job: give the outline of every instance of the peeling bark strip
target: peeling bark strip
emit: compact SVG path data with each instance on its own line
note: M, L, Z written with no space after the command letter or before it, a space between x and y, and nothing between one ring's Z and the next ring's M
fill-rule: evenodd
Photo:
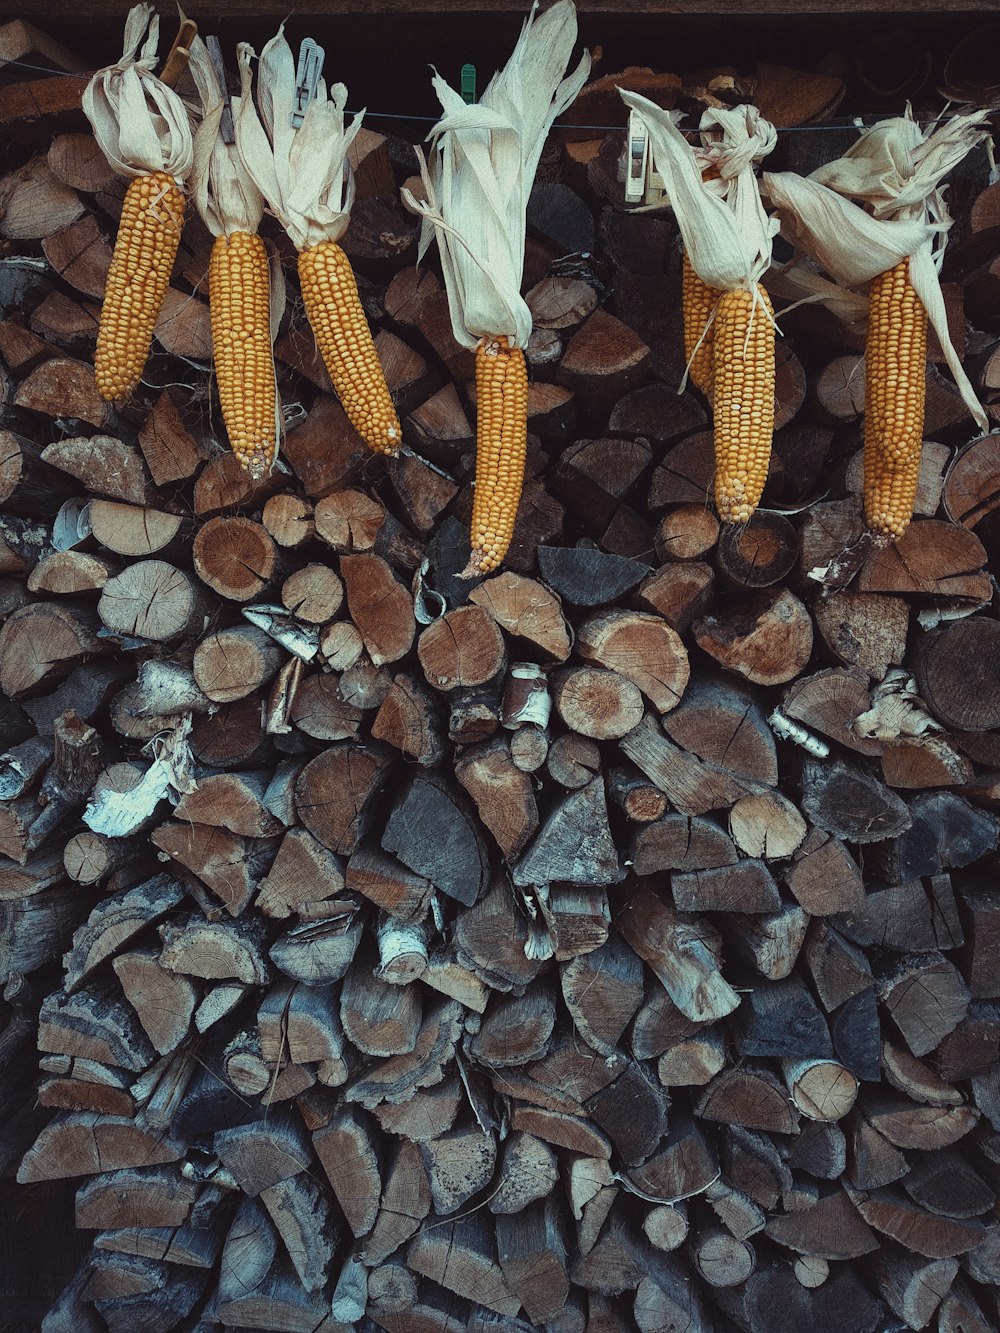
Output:
M475 447L474 354L456 340L441 279L416 257L417 230L397 191L418 169L411 144L363 125L350 148L356 198L343 242L407 440L398 459L378 459L349 423L293 300L275 350L287 414L279 468L255 483L227 450L207 363L204 235L187 226L145 380L124 404L102 402L90 367L122 189L79 114L79 59L29 22L0 23L0 58L67 71L0 87L0 122L11 130L0 191L0 1169L8 1176L21 1256L49 1290L49 1255L79 1258L41 1333L254 1329L283 1333L623 1333L705 1329L991 1333L1000 1323L1000 895L993 884L1000 837L1000 622L994 600L999 437L977 438L947 375L931 370L916 516L902 542L880 550L862 535L863 347L827 310L783 310L772 464L762 509L742 528L719 527L709 402L682 380L680 254L672 215L625 209L618 175L620 83L694 111L749 96L743 73L703 80L631 70L588 82L565 120L596 127L549 146L531 198L523 288L530 313L527 479L507 560L489 577L465 582ZM1000 184L988 185L984 153L955 183L945 304L988 412L1000 421ZM759 62L751 89L764 116L814 131L781 139L791 169L812 172L847 141L819 123L846 94L839 79ZM872 82L883 58L860 47L855 74Z

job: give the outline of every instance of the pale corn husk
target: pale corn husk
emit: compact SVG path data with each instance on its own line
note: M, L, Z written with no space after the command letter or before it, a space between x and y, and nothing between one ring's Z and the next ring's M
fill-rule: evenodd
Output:
M469 105L435 72L433 84L445 113L430 133L429 161L420 160L427 200L419 200L404 189L403 202L423 219L420 258L435 236L438 242L454 334L461 345L474 350L482 338L506 336L511 346L524 349L531 334L532 317L520 293L524 254L527 203L545 139L554 120L575 98L590 71L590 58L586 52L572 75L563 77L577 35L576 13L571 0L560 0L542 15L534 4L506 66L491 79L478 104Z
M182 186L190 172L193 160L193 142L189 112L181 98L152 73L157 61L159 20L151 4L143 3L130 9L125 26L123 56L118 63L95 73L83 92L82 104L98 143L113 170L126 177L137 177L160 171L168 173Z
M987 418L952 344L938 275L951 220L940 184L945 174L977 144L988 137L983 110L960 115L924 135L908 113L906 117L890 119L864 132L845 155L804 179L791 173L764 174L764 186L780 218L782 234L816 261L839 283L848 288L860 287L908 257L910 280L938 337L947 364L968 410L982 430L989 428ZM870 213L850 200L869 206Z
M262 50L257 73L258 112L251 93L253 48L244 43L237 48L242 83L238 110L234 118L238 153L248 174L298 250L305 250L327 241L338 242L348 226L355 190L346 154L362 125L363 111L354 116L350 126L345 128L346 87L340 83L327 86L322 79L300 127L292 127L291 115L295 105L296 68L294 58L284 35L284 24Z
M802 253L783 265L773 266L764 277L763 284L773 298L779 298L785 302L785 312L800 305L821 303L833 312L846 328L860 338L865 336L868 320L868 301L866 297L822 276L815 264Z
M623 101L640 115L651 140L656 168L662 177L692 268L707 285L726 292L744 288L756 291L756 284L770 266L773 237L778 226L764 211L752 166L773 149L777 137L773 127L752 107L707 111L701 121L701 148L690 145L676 126L671 115L640 95L620 88ZM717 178L703 178L706 172L718 173Z
M226 145L220 133L224 102L206 45L197 37L191 47L190 66L202 105L202 118L194 134L193 144L192 193L200 216L213 237L237 232L256 234L263 218L264 197L245 166L235 144ZM234 122L239 112L241 98L235 96L231 101Z

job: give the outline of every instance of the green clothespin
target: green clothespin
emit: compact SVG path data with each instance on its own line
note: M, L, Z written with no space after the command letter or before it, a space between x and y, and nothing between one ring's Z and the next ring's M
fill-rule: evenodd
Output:
M472 63L467 63L462 66L461 73L461 94L466 104L472 104L476 102L476 68Z

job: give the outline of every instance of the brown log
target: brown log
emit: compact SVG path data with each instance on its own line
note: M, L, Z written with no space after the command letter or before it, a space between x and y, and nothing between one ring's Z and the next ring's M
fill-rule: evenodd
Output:
M798 558L798 539L796 531L788 519L779 514L757 511L746 525L726 526L719 543L716 560L720 572L732 583L739 587L758 588L776 584L788 574Z
M276 551L271 537L261 525L245 518L212 518L200 528L195 538L193 554L195 572L213 591L230 600L244 602L258 596L276 574Z
M242 625L231 629L221 630L202 641L196 650L193 663L194 679L206 696L217 703L229 703L246 698L272 678L285 660L283 650L261 630L253 626Z
M374 747L358 747L343 744L331 746L305 766L296 783L296 808L303 823L322 845L339 854L351 854L362 837L369 801L382 785L389 762L388 753Z
M15 698L32 690L44 682L54 683L64 676L87 655L99 651L102 646L96 636L97 620L93 612L76 607L71 601L52 604L34 603L15 611L0 628L0 687L8 696Z
M657 616L647 613L616 611L598 614L579 626L576 649L584 660L617 671L635 684L661 713L669 712L680 700L688 681L689 668L686 650L676 632Z
M787 589L773 594L760 594L749 600L740 611L722 616L708 616L694 623L693 630L697 644L721 665L754 683L772 685L789 681L804 669L812 650L813 636L812 623L803 604Z
M360 631L370 658L376 666L398 660L410 649L415 629L411 599L385 562L376 555L347 555L341 558L340 566L345 585L350 616Z

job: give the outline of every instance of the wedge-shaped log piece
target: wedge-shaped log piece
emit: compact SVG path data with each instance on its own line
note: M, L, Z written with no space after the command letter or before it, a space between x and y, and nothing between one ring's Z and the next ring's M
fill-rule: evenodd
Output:
M910 810L898 796L871 776L840 761L818 761L807 760L803 766L802 787L802 806L804 812L820 829L851 842L864 844L896 837L910 827L912 820Z
M526 852L512 869L514 883L520 885L547 884L557 880L596 887L620 882L624 873L610 829L603 777L599 776L579 791L570 794L555 808Z
M736 1125L773 1134L797 1134L799 1126L798 1115L786 1091L768 1071L745 1068L731 1068L717 1076L701 1095L696 1107L696 1113L703 1118L731 1125Z
M199 996L198 989L186 975L172 972L162 966L158 954L151 951L132 951L115 956L113 966L127 1000L135 1011L144 1030L158 1053L164 1055L176 1049L187 1034Z
M433 887L428 879L411 871L399 861L376 846L362 845L353 853L346 867L345 882L349 889L362 895L381 909L403 923L420 922L426 916Z
M512 758L510 738L503 734L478 745L465 745L455 761L455 775L475 803L481 820L493 836L505 858L512 859L520 853L538 826L539 817L532 775L517 766Z
M873 553L859 573L856 586L858 592L962 598L976 603L989 599L988 578L981 572L987 558L985 549L977 536L962 525L932 519L914 522L900 540Z
M101 987L89 986L69 995L57 991L43 1000L39 1016L38 1045L40 1051L92 1059L139 1073L151 1064L155 1055L139 1024L132 1008L109 986Z
M328 918L320 917L314 921L307 921L280 934L269 952L271 959L282 972L307 985L327 985L342 978L350 967L361 938L362 926L360 919L349 912L340 911Z
M147 1227L178 1227L186 1222L199 1192L199 1184L182 1176L179 1167L128 1168L96 1175L77 1190L75 1211L76 1227L83 1229L106 1229L130 1226Z
M135 888L107 899L96 907L86 922L74 935L73 950L63 958L67 991L75 990L107 958L139 931L179 903L184 895L183 885L171 875L164 873Z
M297 779L295 797L297 813L308 830L323 846L340 855L350 855L357 846L370 819L372 801L386 779L391 753L381 747L344 744L331 745L304 767Z
M476 1214L434 1229L428 1228L421 1231L407 1249L408 1267L456 1294L512 1319L517 1315L522 1302L509 1289L497 1259L496 1239L491 1222Z
M647 715L639 725L619 741L619 748L668 798L678 812L692 816L729 806L742 797L760 790L759 784L747 782L727 770L706 762L675 744L664 735L653 718Z
M413 778L391 813L381 840L384 849L393 853L413 871L424 876L441 891L468 907L475 903L486 887L489 864L488 854L475 821L463 801L437 777L418 775Z
M842 1189L822 1196L812 1208L770 1219L765 1227L766 1235L797 1252L833 1260L857 1258L880 1248L878 1239L865 1223Z
M559 972L563 997L578 1033L591 1048L606 1056L616 1054L625 1029L642 1002L643 972L641 960L616 931L602 947L563 964Z
M502 1214L497 1221L497 1240L499 1261L508 1285L519 1298L529 1319L535 1326L555 1316L564 1306L569 1293L566 1236L558 1208L553 1199L546 1203L534 1203L516 1214Z
M566 661L571 647L568 628L558 599L543 584L510 571L506 571L485 581L471 592L469 600L486 611L507 634L526 640L541 650L548 659L557 662Z
M783 878L797 901L810 916L825 916L840 912L852 912L863 907L865 900L864 884L859 866L841 840L812 828L796 851L794 862L785 872Z
M377 1218L362 1249L363 1261L374 1269L384 1266L387 1257L414 1234L432 1207L430 1189L419 1148L412 1140L401 1138L389 1162L379 1204Z
M301 828L291 828L285 834L267 875L259 883L255 904L266 916L285 919L305 902L321 902L341 892L345 886L344 866L340 858L321 844L310 832Z
M420 1146L436 1213L442 1217L459 1211L470 1198L488 1185L493 1176L497 1158L497 1145L493 1134L485 1132L476 1124L470 1123L461 1128L454 1128L437 1138Z
M774 736L766 721L763 710L749 690L723 681L700 678L691 683L678 707L664 719L663 728L673 741L701 759L748 781L771 786L776 785L778 774Z
M913 1055L924 1056L934 1050L964 1019L970 1003L970 992L957 968L939 953L903 959L891 975L884 979L879 988L880 1000L886 1012L892 1019Z
M253 892L253 882L251 878L250 847L243 839L221 828L190 822L170 821L153 830L150 837L155 846L190 871L220 899L231 916L239 916L248 904Z
M43 1131L23 1160L18 1171L19 1183L96 1174L105 1171L173 1162L183 1155L183 1145L123 1117L103 1116L85 1113L57 1117Z
M356 554L341 556L340 571L345 585L350 618L360 631L370 658L376 666L397 661L407 653L412 643L416 627L411 597L384 560L373 554Z
M461 1031L461 1006L452 1000L426 1012L412 1051L391 1057L368 1067L350 1081L344 1094L346 1102L354 1102L371 1109L384 1102L396 1105L410 1101L418 1089L431 1087L442 1082L445 1067L452 1059Z
M781 904L780 893L768 867L762 860L743 859L734 864L680 874L674 874L671 881L674 899L678 909L685 912L712 911L754 913L776 912Z
M947 1258L966 1253L980 1242L984 1234L982 1224L975 1221L947 1218L930 1213L919 1207L897 1190L885 1189L870 1192L858 1191L847 1183L844 1188L855 1207L871 1228L903 1244L906 1249L933 1259Z
M631 853L634 871L639 875L647 875L666 870L690 872L730 865L739 859L732 841L722 828L711 820L670 811L655 821L640 826L633 835Z
M193 916L165 923L159 930L163 944L161 962L169 970L211 980L231 979L249 984L264 985L270 978L270 970L260 948L262 933L253 923L210 922Z
M312 1160L309 1141L299 1119L271 1108L269 1117L215 1133L213 1146L220 1160L232 1174L245 1194L255 1198L264 1190L305 1170Z
M225 1229L221 1218L214 1218L209 1226L186 1225L176 1228L125 1228L100 1232L94 1239L94 1251L106 1251L116 1254L134 1255L185 1266L208 1269L214 1268L224 1241Z
M803 981L796 976L782 980L760 983L753 988L737 1015L742 1031L737 1044L743 1057L799 1059L833 1056L827 1023Z
M331 1218L327 1196L309 1176L304 1173L279 1182L261 1191L259 1196L283 1242L302 1285L309 1292L315 1292L326 1284L336 1242L336 1235Z

